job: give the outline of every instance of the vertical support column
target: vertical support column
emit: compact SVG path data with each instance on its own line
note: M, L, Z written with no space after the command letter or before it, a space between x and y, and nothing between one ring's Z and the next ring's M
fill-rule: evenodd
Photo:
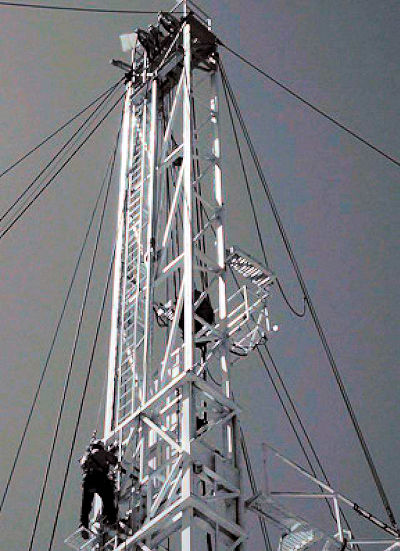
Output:
M211 85L212 95L210 104L213 133L214 179L214 196L219 209L216 231L217 261L220 271L218 278L219 318L221 329L224 335L224 339L220 349L220 365L224 383L223 388L226 396L231 398L231 393L229 380L230 348L227 325L227 295L225 245L225 220L226 216L222 181L221 160L221 149L219 115L219 100L217 75L215 71L211 75ZM242 456L240 446L240 428L238 419L234 417L231 425L227 424L225 448L232 459L233 465L239 469L239 486L241 490ZM236 505L236 521L239 525L244 526L244 500L241 491ZM239 544L238 551L244 548L243 544Z
M184 370L189 372L193 367L194 354L193 331L193 257L192 224L193 215L192 206L192 152L191 89L191 38L190 25L186 23L183 30L184 62L183 103L183 234L184 269L183 277L184 287L183 295L184 299ZM185 455L183 462L182 497L187 498L191 496L193 483L192 465L190 460L191 444L194 423L192 417L194 413L193 395L191 384L186 384L182 390L182 423L181 442ZM192 520L194 515L190 508L183 511L181 539L181 551L194 551ZM186 12L186 1L184 5Z
M336 494L333 500L334 504L334 508L336 520L337 528L337 534L340 542L344 542L344 536L342 526L340 513L340 509L338 504L338 500Z
M116 370L118 361L118 321L120 301L121 268L122 262L122 251L124 232L124 219L125 215L124 208L127 187L129 159L129 150L132 114L131 107L131 85L128 85L125 100L121 141L121 162L119 191L116 246L113 282L112 308L111 319L111 328L109 350L107 392L105 413L104 436L107 439L112 429L114 409L114 399Z
M212 95L210 109L211 107L211 119L213 130L214 179L214 196L219 209L216 233L217 255L217 261L220 271L218 278L219 316L221 330L224 334L224 341L221 346L221 369L224 379L224 388L226 396L230 397L230 392L228 374L229 350L229 345L227 333L227 308L226 285L225 243L225 237L224 233L225 223L225 209L222 184L221 165L221 150L219 124L219 101L216 76L214 71L211 76L211 83Z

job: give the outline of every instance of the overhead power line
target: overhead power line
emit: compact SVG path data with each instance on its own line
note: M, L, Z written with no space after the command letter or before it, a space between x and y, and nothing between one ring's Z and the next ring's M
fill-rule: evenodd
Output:
M124 77L103 92L86 106L59 127L53 132L45 138L38 144L0 173L0 178L7 174L9 172L36 151L42 146L68 126L94 105L101 99L105 96L126 78Z
M65 11L87 13L112 14L158 14L160 11L150 10L140 10L118 9L89 8L66 6L57 6L41 4L20 3L0 1L0 6L19 8L24 8L46 10Z
M356 416L342 378L313 303L301 271L293 251L291 244L284 227L267 181L264 174L257 154L249 134L239 107L236 97L228 80L222 63L220 62L221 75L226 86L236 114L252 158L264 191L280 233L283 242L301 288L318 334L329 363L333 374L348 412L362 449L376 486L392 526L397 530L397 524L391 506L376 468L368 446Z
M251 67L266 78L297 99L317 113L325 118L350 135L394 164L400 167L400 160L397 159L376 146L356 132L352 130L347 126L343 124L323 110L315 105L293 90L275 78L246 58L225 44L219 41L220 45L239 59Z

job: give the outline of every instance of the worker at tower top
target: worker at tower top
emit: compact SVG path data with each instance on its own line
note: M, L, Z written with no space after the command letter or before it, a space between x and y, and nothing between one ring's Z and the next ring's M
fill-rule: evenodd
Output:
M89 524L89 517L93 502L94 494L98 494L102 501L102 511L105 523L112 527L116 526L117 520L117 508L115 502L115 489L111 469L118 464L118 460L115 454L115 449L105 449L104 443L100 440L94 440L90 444L85 455L81 458L80 463L83 473L83 485L81 515L80 519L82 531L82 537L88 540L89 534L86 530Z

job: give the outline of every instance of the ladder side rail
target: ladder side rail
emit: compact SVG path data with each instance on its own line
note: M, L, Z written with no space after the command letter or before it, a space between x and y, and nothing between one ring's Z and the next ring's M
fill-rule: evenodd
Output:
M128 153L130 122L131 117L130 98L132 90L132 85L128 84L124 108L123 123L121 141L121 162L118 206L117 231L112 301L111 326L109 348L107 391L106 402L104 428L104 437L107 438L112 431L115 406L114 400L115 396L115 382L117 353L118 321L120 306L121 265L122 261L121 256L122 252L124 217L125 219L124 207L126 195L126 177L129 159L128 158Z
M134 143L137 131L137 121L132 109L132 104L130 104L130 122L129 135L128 160L126 170L126 187L125 218L123 244L121 254L121 276L122 282L120 290L120 313L118 321L120 327L119 332L117 345L118 349L116 371L118 375L118 384L116 400L117 408L116 407L117 423L120 424L121 402L122 398L126 392L130 393L130 390L126 391L125 387L128 383L125 380L125 369L121 369L124 355L124 350L123 341L124 341L126 309L125 304L126 300L127 278L127 273L129 262L129 237L131 221L130 218L130 209L129 204L132 186L132 172L134 149Z

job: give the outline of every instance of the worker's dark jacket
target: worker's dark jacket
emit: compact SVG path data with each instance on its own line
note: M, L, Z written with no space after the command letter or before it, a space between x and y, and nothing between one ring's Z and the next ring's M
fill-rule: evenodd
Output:
M111 466L115 466L118 461L116 457L112 452L102 449L93 449L85 454L81 460L81 466L85 474L90 473L101 472L108 475L110 465Z
M117 508L115 502L115 495L114 484L109 475L110 466L115 466L118 461L114 453L103 449L92 449L84 455L80 462L82 468L84 472L81 515L81 523L84 527L88 527L89 517L95 492L99 495L102 500L103 508L103 518L111 524L114 524L117 520Z

